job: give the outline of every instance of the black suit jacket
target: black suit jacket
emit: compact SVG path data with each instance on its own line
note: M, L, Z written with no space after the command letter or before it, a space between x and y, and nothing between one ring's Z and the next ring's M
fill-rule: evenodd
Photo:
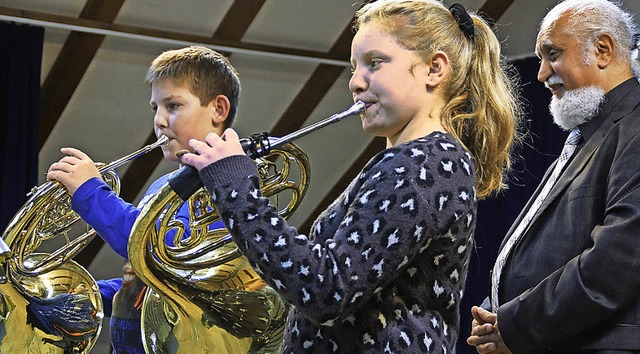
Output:
M531 223L520 241L512 251L502 272L498 318L499 327L506 344L515 353L568 352L579 349L615 349L640 350L640 86L634 77L609 92L599 114L590 121L580 126L584 140ZM516 219L505 240L509 237L525 212ZM526 210L541 188L537 189L524 211Z

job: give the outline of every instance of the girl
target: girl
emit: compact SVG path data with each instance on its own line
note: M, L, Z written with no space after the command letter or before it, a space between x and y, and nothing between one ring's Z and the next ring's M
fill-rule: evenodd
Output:
M254 162L244 154L235 132L228 128L222 137L210 133L204 141L192 140L189 145L199 154L188 153L182 157L182 162L196 167L206 187L212 194L224 222L238 245L260 275L294 306L289 318L284 347L284 353L387 353L451 352L458 335L459 309L475 229L476 198L486 196L504 186L504 174L510 163L509 154L515 138L519 112L514 87L501 62L499 42L485 22L458 5L447 8L435 0L383 0L364 5L357 13L351 55L353 74L349 84L354 100L366 102L366 111L361 116L363 129L370 134L387 137L387 148L372 159L342 194L315 222L309 236L300 234L285 222L259 193L259 179Z

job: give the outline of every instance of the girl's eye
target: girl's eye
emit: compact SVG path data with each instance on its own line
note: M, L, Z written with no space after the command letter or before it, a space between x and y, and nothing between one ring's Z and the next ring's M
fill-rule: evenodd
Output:
M370 67L372 68L376 68L378 65L382 63L382 60L380 59L371 59L370 63Z

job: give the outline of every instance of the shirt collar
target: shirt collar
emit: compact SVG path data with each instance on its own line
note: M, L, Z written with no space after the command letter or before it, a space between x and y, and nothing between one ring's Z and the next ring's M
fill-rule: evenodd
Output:
M578 126L584 141L586 141L593 135L604 120L611 115L613 111L628 94L639 85L640 85L637 78L633 77L623 82L605 94L605 99L601 106L598 114L590 120Z

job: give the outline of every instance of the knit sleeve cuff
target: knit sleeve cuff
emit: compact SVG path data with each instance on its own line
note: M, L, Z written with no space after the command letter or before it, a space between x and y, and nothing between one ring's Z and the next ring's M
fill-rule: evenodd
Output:
M212 190L216 186L225 185L239 178L242 178L250 176L258 176L258 172L256 164L252 159L244 155L233 155L220 160L207 166L200 171L199 175L205 186L208 190Z

